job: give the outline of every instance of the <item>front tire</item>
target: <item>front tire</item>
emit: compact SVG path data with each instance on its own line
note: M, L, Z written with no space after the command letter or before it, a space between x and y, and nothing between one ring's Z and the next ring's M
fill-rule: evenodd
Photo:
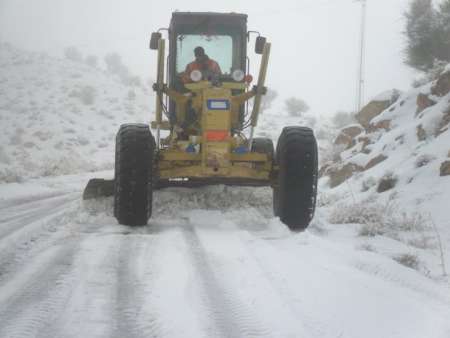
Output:
M116 140L115 175L114 196L114 214L119 223L123 225L135 226L146 225L152 213L153 182L153 161L155 149L155 142L147 124L123 124L117 133Z
M277 146L276 157L279 168L278 179L278 185L274 188L273 201L274 211L275 215L280 217L280 220L292 230L305 230L310 223L314 215L316 202L317 190L318 166L318 158L317 143L313 132L310 128L302 127L285 127L280 135Z

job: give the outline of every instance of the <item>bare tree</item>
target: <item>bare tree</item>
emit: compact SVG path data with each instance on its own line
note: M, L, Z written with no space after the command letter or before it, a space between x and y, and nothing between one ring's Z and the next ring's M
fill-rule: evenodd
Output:
M337 128L342 128L350 124L355 123L356 123L355 116L354 112L338 111L332 118L333 125Z
M300 116L304 113L308 111L310 108L308 104L303 100L298 98L293 97L289 98L285 101L286 111L292 116Z
M262 97L261 112L271 108L272 102L277 98L278 94L275 90L269 89L268 89L266 94Z
M75 62L82 62L82 55L80 51L75 47L73 46L71 46L64 49L64 57L68 59Z

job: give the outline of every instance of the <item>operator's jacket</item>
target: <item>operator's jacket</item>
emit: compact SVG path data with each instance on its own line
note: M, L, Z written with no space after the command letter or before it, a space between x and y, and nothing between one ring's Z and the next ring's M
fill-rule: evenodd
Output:
M217 75L221 75L221 70L219 64L215 61L209 58L205 58L207 59L201 61L197 61L197 60L188 64L184 73L182 76L182 81L183 83L187 83L192 82L190 75L192 71L197 70L201 71L203 73L201 74L210 73Z

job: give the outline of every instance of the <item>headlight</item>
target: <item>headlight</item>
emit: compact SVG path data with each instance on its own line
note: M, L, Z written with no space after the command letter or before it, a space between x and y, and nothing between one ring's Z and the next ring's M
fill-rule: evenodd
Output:
M244 78L245 77L245 73L241 70L239 69L237 69L232 72L232 76L233 80L237 82L241 82Z
M201 80L202 79L202 75L201 71L197 70L193 70L190 74L190 77L193 82L197 82Z

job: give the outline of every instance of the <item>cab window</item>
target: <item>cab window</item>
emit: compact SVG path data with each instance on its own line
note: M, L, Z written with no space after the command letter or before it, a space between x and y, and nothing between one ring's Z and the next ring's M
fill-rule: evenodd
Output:
M215 60L219 65L224 74L230 74L233 66L233 40L231 36L227 35L206 35L187 34L183 35L178 35L176 40L177 44L176 71L180 73L185 71L187 65L195 60L194 49L199 46L203 47L209 58Z

